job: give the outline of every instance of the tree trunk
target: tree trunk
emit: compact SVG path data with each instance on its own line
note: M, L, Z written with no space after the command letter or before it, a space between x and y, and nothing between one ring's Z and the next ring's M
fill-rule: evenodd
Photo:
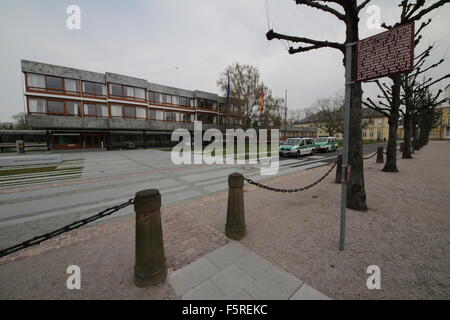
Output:
M352 86L350 109L349 142L349 163L351 172L351 176L347 186L347 207L351 209L365 211L368 209L367 205L364 180L363 150L362 139L362 96L363 92L361 87L361 83L355 82ZM359 38L358 23L359 21L357 9L357 0L354 3L349 5L346 10L346 43L351 43L356 42ZM355 74L356 64L353 62L353 75ZM355 52L354 47L352 52Z
M397 133L399 116L400 100L400 96L401 80L399 74L392 77L393 82L392 89L392 103L391 110L389 118L389 136L387 150L387 158L386 163L382 171L387 172L398 172L396 157L397 141Z
M404 136L403 140L404 144L404 148L402 156L403 159L412 159L411 151L412 135L412 128L411 124L412 120L410 115L408 111L406 111L404 118Z
M414 154L416 149L417 143L417 130L415 116L412 116L411 119L411 132L412 138L411 153Z
M413 120L413 144L414 150L420 150L420 144L419 139L420 141L419 132L419 124L417 120L416 115Z
M412 127L411 104L411 87L409 86L409 82L406 77L405 83L406 81L405 92L405 107L404 124L403 128L404 134L403 140L404 146L402 157L404 159L412 159L411 150L412 150L411 146L412 142Z

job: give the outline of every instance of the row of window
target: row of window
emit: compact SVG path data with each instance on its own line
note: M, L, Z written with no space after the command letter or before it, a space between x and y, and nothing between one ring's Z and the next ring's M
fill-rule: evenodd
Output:
M195 103L195 99L186 97L166 94L161 93L157 92L149 91L148 99L150 103L153 103L161 105L173 105L185 107L189 107L194 108L194 107L216 111L217 111L217 101L209 99L197 98L197 106ZM227 105L224 103L219 103L219 112L226 113L227 109ZM239 111L237 106L230 104L228 107L228 111L237 113Z
M145 119L163 121L192 122L195 120L195 113L151 109L144 107L138 107L126 105L114 104L110 104L109 109L106 104L96 103L83 103L72 101L67 101L47 99L40 99L30 98L28 101L28 110L30 114L40 114L70 116L80 116L123 118ZM218 115L198 113L196 117L196 121L201 121L205 123L212 123L217 124ZM239 117L228 117L228 121L223 117L219 117L219 124L240 124Z
M146 90L142 88L133 87L119 84L110 83L109 86L109 90L111 98L112 97L119 98L136 100L141 101L146 101Z
M195 107L195 100L187 97L186 97L164 94L156 92L149 91L149 95L148 100L153 103L162 105L166 104L171 105L176 105L186 107Z
M82 91L84 96L89 96L99 98L104 98L108 95L113 98L146 102L146 89L112 83L108 84L108 92L105 84L59 77L40 75L40 74L26 73L26 80L27 90L44 91L54 93L63 93L75 95L80 95ZM195 107L215 111L217 111L217 101L209 99L197 98L197 105L194 99L186 97L166 94L148 91L148 101L154 104L179 106L193 108ZM224 103L219 103L219 111L223 113L227 113L227 105ZM228 107L228 112L235 113L239 111L237 106L230 104Z
M29 73L26 73L26 84L28 89L35 90L40 90L55 93L65 93L69 94L80 95L82 86L82 93L89 96L106 98L107 93L105 84L86 81L81 81L82 84L80 88L80 80L66 78ZM146 102L146 89L110 83L109 86L109 94L111 97L142 101Z
M373 131L368 132L364 131L363 132L363 137L373 137L375 136L375 132ZM382 137L382 133L379 129L377 133L377 138L381 138Z

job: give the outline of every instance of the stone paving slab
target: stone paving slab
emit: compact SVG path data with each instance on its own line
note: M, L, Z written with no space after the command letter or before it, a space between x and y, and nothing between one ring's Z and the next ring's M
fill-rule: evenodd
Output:
M257 299L286 300L290 299L297 300L320 300L329 298L306 284L301 280L256 254L237 242L232 242L202 257L190 264L169 275L168 281L177 296L184 300L252 300Z
M303 284L298 291L289 299L292 300L330 300L330 298L306 284Z

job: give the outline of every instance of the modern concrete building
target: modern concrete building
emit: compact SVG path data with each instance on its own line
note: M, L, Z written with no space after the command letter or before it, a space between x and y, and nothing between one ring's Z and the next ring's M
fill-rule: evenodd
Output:
M193 121L202 121L204 130L214 127L222 130L240 126L239 109L231 104L227 106L226 99L215 94L201 91L192 91L151 83L146 80L112 73L99 73L31 61L22 60L21 65L23 76L24 103L27 124L34 130L45 130L49 146L54 149L122 148L132 143L136 146L157 146L170 145L170 133L179 127L193 131Z

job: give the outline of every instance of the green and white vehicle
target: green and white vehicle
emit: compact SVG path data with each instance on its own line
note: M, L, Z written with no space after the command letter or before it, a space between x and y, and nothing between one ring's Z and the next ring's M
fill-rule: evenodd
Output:
M314 139L310 138L289 138L280 146L279 151L279 156L295 156L299 157L303 155L313 155L315 147Z
M337 150L338 146L338 145L337 141L335 137L319 137L315 139L315 152L333 152Z

